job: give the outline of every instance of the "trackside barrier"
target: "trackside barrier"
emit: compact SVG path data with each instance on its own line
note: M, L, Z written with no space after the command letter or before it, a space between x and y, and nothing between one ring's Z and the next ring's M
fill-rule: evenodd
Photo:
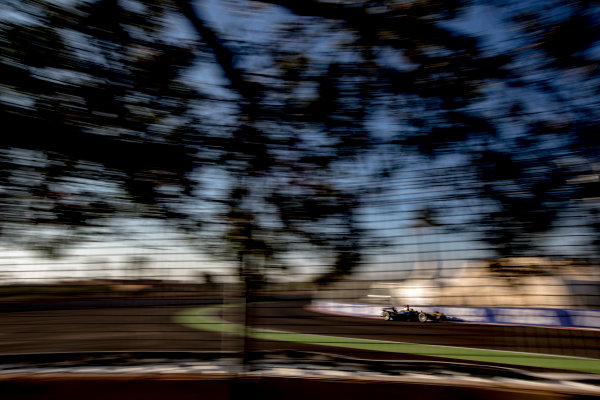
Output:
M540 326L546 326L600 329L600 310L581 310L567 309L533 308L487 307L441 307L421 306L415 305L410 308L427 312L443 312L449 319L458 321L497 324L510 324ZM311 308L320 312L342 314L363 317L380 317L382 308L390 305L357 304L318 300L313 300ZM395 306L401 309L402 306Z

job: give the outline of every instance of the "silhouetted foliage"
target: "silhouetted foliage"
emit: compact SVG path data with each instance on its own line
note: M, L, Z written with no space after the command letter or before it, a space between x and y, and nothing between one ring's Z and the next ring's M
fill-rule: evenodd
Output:
M358 217L365 195L393 189L391 182L409 161L433 165L441 159L460 167L462 178L447 182L461 187L469 180L473 198L483 202L468 223L444 215L443 204L430 203L424 210L439 217L439 229L475 231L501 256L538 252L538 235L552 230L568 210L591 216L589 228L597 232L598 164L598 7L584 1L476 4L466 1L328 1L306 0L230 1L211 11L188 0L92 0L84 2L8 1L0 27L0 109L4 130L0 144L1 233L5 240L32 247L44 243L64 243L63 237L83 239L115 231L110 222L135 216L168 220L213 254L239 254L244 261L240 275L259 276L272 267L285 266L282 253L316 251L331 261L321 283L352 273L370 239ZM494 37L493 32L472 32L471 13L486 7L496 12L489 20L517 38ZM204 83L194 79L209 73Z

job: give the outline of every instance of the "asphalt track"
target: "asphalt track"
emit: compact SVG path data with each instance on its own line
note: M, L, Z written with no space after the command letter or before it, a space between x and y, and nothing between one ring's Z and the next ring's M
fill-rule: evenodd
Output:
M600 368L600 334L596 331L558 329L518 326L496 326L447 322L426 324L398 322L321 314L305 309L306 301L280 301L251 304L245 316L243 305L212 309L212 314L218 313L228 323L216 322L213 330L175 323L174 315L189 312L194 306L177 304L162 306L71 309L56 309L6 312L0 313L0 354L115 351L239 351L243 349L250 351L285 349L325 352L370 359L432 359L449 360L441 354L405 351L384 351L378 346L341 346L338 339L345 338L395 343L441 346L452 348L485 349L584 358ZM297 334L326 336L332 338L328 343L289 336L290 341L282 341L281 336L247 335L251 331L223 333L223 329L235 329L245 323L254 329L285 331Z
M297 307L292 303L283 303L261 304L252 309L256 312L250 315L249 321L252 326L306 333L314 333L335 336L372 339L388 341L476 348L582 357L600 359L600 331L544 328L546 327L469 324L457 322L424 323L388 321L377 319L330 315L314 312L302 307Z
M302 308L293 302L253 304L245 321L240 321L241 307L218 307L189 310L178 315L177 321L193 328L247 337L245 345L250 350L261 350L272 348L275 341L286 342L278 346L315 346L314 350L331 352L363 358L408 359L434 359L442 361L470 361L533 368L548 368L600 373L599 346L598 332L518 326L502 326L467 324L452 322L434 323L390 322L381 320L320 314ZM244 322L252 328L243 328Z

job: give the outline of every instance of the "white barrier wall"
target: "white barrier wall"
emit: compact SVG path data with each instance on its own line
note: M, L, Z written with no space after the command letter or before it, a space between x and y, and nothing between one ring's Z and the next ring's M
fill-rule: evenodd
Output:
M538 308L507 308L485 307L429 307L411 306L411 308L428 312L440 311L452 320L467 322L528 325L537 326L547 326L600 329L600 310L573 310ZM381 317L382 307L389 307L389 305L357 304L318 300L314 300L310 307L319 312L340 314L363 317Z

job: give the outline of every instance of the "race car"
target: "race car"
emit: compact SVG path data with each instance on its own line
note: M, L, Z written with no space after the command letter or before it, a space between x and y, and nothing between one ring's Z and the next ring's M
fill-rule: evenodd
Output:
M441 321L446 320L446 316L442 313L436 312L430 312L416 311L408 306L406 306L402 309L398 310L394 307L386 307L382 309L382 316L385 320L392 321L392 320L397 321L423 322L432 321Z

